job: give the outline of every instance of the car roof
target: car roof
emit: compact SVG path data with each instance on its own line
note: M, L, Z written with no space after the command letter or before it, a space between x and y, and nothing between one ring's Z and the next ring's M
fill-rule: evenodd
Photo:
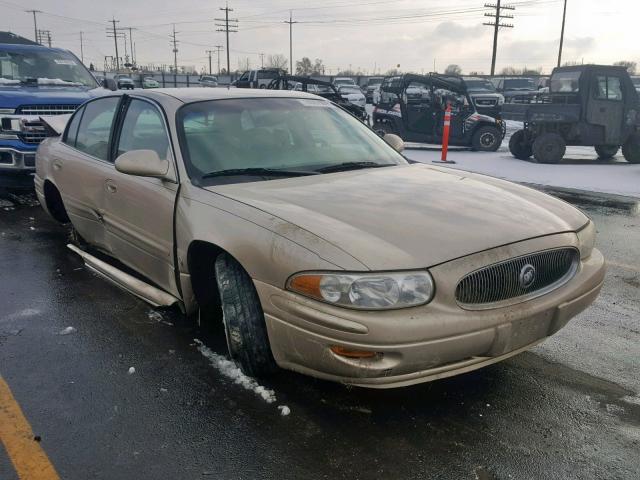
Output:
M198 88L162 88L147 92L143 90L136 91L136 95L152 98L157 98L157 94L172 97L184 103L190 103L202 101L241 98L267 98L271 97L286 98L305 98L318 99L318 95L309 94L305 92L298 92L286 90L250 89L228 88L200 89Z

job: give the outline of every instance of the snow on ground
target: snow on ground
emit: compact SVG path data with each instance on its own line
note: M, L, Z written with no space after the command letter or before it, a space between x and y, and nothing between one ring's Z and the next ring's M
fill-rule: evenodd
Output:
M276 399L275 392L262 386L254 379L244 374L238 366L233 361L229 360L223 356L216 353L206 346L198 339L194 339L198 349L203 356L207 358L213 367L217 369L220 373L245 389L253 392L269 404L275 403ZM282 415L289 415L282 413L281 409Z

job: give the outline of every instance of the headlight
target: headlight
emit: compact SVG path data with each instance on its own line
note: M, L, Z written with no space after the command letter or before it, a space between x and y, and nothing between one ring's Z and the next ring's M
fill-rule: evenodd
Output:
M589 257L594 249L596 237L596 229L595 224L590 220L589 223L579 231L577 233L578 240L581 259L585 259Z
M15 113L15 109L7 108L0 108L0 115L12 115Z
M381 310L411 307L428 303L432 298L434 291L434 283L429 273L424 271L396 273L367 273L359 274L331 272L323 273L303 273L294 275L287 283L287 289L314 299L327 303L343 307L366 310Z

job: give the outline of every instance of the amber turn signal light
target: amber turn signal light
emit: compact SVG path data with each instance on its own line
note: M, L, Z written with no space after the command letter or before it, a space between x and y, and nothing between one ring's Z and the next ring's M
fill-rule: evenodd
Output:
M331 346L330 349L334 354L348 358L371 358L375 357L378 353L377 352L360 350L349 349L341 346Z

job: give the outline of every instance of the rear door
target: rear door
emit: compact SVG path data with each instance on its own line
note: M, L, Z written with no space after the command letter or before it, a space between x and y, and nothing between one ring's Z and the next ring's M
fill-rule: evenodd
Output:
M624 99L623 76L610 72L597 72L592 76L590 96L587 105L586 119L588 123L602 127L603 133L603 137L595 142L611 145L620 145L622 140L621 138L624 119Z
M404 90L402 95L403 113L407 130L414 133L433 137L434 133L435 119L436 114L433 101L433 93L429 81L421 82L412 81Z
M173 261L173 220L175 199L178 189L178 181L128 175L117 171L112 164L109 177L105 181L106 196L104 217L107 233L107 242L114 257L139 272L166 291L177 295ZM175 179L175 165L172 147L163 111L158 105L145 99L129 97L123 117L113 138L116 149L114 158L132 150L154 150L160 158L169 160L171 166L169 176Z
M249 77L250 73L251 72L247 71L242 74L242 75L236 82L236 87L239 88L250 88L250 86Z
M89 102L75 113L63 138L62 143L51 161L54 181L60 192L68 214L73 225L83 238L89 243L104 250L109 250L105 239L104 216L104 182L110 173L112 168L109 162L109 144L117 111L119 107L121 96L101 98Z

